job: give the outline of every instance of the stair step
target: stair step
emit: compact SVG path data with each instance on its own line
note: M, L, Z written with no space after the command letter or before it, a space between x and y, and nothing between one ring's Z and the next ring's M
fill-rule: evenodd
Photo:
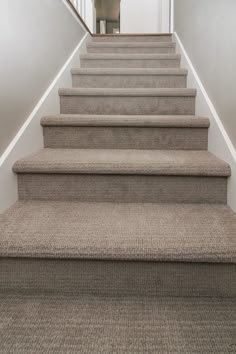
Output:
M82 294L74 296L58 296L54 294L34 295L17 295L11 296L2 294L0 298L1 324L1 345L5 353L20 352L29 354L29 346L32 353L46 352L51 353L88 353L92 354L105 353L171 353L179 354L188 353L233 353L235 345L235 320L236 314L235 307L236 303L234 299L184 298L150 298L134 297L130 298L86 296Z
M129 127L147 127L170 128L209 128L210 124L209 119L205 117L195 116L186 116L188 115L180 116L175 115L171 116L161 116L149 115L145 116L137 115L91 115L61 114L59 115L54 115L46 116L41 119L41 124L44 126L75 126L73 127L81 126L85 126L104 127L108 126Z
M213 176L230 177L230 168L228 164L220 160L209 152L193 151L174 151L148 150L130 150L86 149L44 149L34 155L18 161L14 166L14 171L18 173L35 173L39 172L44 173L74 173L123 174L127 174L164 175L176 175Z
M93 67L117 68L179 68L181 56L178 54L118 54L97 54L94 53L90 54L84 54L80 56L80 61L81 67Z
M196 90L194 89L139 89L133 89L83 88L64 88L59 90L61 111L62 114L100 114L137 115L193 115L195 112L195 104Z
M195 296L236 296L236 238L236 215L226 206L197 204L178 205L174 204L146 204L55 202L29 201L27 202L18 202L0 217L1 230L0 243L1 266L0 271L0 287L9 290L17 289L77 293L86 293L110 295Z
M93 201L144 202L213 202L225 203L227 198L227 178L230 174L230 168L228 164L215 157L210 153L205 151L126 150L90 149L45 149L32 156L21 160L15 163L14 170L18 174L19 192L20 199L68 200Z
M161 35L159 34L153 35L154 34L137 35L139 34L133 35L121 34L119 35L96 35L92 37L92 41L95 42L125 42L132 42L130 43L137 42L171 42L172 40L172 35L170 34L165 34Z
M227 184L231 171L230 166L207 151L209 119L195 116L196 90L187 88L187 70L180 69L181 55L176 53L172 35L94 35L87 44L88 53L80 56L80 67L71 69L73 88L60 88L60 114L41 118L45 148L37 153L16 162L12 169L17 175L19 201L0 215L0 352L41 352L126 353L222 353L235 352L236 240L236 215L227 205Z
M119 69L101 68L75 68L71 70L72 76L73 87L81 87L100 88L104 87L121 88L186 88L187 76L188 71L183 69L129 69L124 68Z
M44 141L45 147L50 148L103 149L154 149L177 150L206 150L208 143L208 137L209 119L201 117L191 116L117 116L81 115L59 115L44 117L41 121L44 133Z
M87 49L88 53L132 53L136 54L143 53L175 53L176 43L172 42L114 42L100 42L92 41L87 44Z

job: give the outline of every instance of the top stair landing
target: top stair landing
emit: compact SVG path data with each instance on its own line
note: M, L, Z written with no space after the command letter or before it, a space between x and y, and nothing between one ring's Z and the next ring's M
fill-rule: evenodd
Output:
M109 41L114 42L112 41L121 42L171 42L172 40L172 34L124 34L121 34L117 35L94 35L93 37L93 41Z

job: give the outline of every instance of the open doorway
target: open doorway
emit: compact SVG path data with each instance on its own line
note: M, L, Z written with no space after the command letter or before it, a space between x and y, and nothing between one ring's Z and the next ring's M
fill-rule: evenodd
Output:
M96 14L96 30L97 34L116 34L120 33L120 0L95 0Z

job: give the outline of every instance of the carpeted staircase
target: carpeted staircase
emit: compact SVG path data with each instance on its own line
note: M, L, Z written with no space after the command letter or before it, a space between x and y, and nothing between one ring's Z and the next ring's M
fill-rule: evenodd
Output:
M0 216L0 353L182 353L236 353L236 215L227 205L227 180L230 175L230 166L207 151L209 118L195 116L196 89L187 88L187 71L180 68L180 56L175 53L175 44L169 35L151 36L96 36L87 44L87 54L81 56L80 68L72 68L73 88L63 88L59 90L61 114L42 118L45 147L42 151L16 162L13 168L18 177L19 201Z

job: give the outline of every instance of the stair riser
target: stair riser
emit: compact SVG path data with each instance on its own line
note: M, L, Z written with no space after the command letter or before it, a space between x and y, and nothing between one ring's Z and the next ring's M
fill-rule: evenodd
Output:
M99 47L87 47L87 52L90 53L99 53L103 54L107 53L112 54L116 53L125 54L142 54L140 53L147 54L174 54L175 52L175 47L152 47L150 44L150 47Z
M129 36L125 35L121 36L114 35L116 36L101 36L93 37L92 41L97 42L142 42L171 42L172 40L172 36L167 35L155 36L147 36L149 35L141 36Z
M109 59L109 60L102 58L104 59L85 59L81 58L81 67L94 68L179 68L180 66L180 59L126 59Z
M45 147L50 148L58 148L101 149L153 149L176 150L207 150L208 140L208 129L200 128L158 128L120 127L44 127L44 139Z
M165 75L83 75L73 74L72 79L73 87L82 88L100 88L104 87L117 88L186 88L187 84L187 75L179 75L173 76L169 75L163 76Z
M205 296L234 297L236 294L236 266L228 264L174 263L156 262L112 261L68 260L24 259L4 258L0 262L0 290L10 292L26 292L47 293L52 292L68 294L82 294L128 296L173 296L200 297Z
M51 200L64 201L99 202L147 202L170 203L227 203L227 178L209 177L160 176L121 175L63 174L18 174L18 180L19 198L22 200Z
M103 114L136 115L195 115L195 97L169 97L152 96L154 97L146 96L97 96L86 96L80 95L74 96L70 95L66 96L60 96L61 113L68 114Z

